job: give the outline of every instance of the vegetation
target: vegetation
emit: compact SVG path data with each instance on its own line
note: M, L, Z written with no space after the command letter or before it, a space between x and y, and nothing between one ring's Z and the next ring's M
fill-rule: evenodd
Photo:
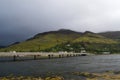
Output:
M25 41L20 43L14 44L5 48L0 49L0 51L9 52L9 51L26 52L38 52L42 51L49 52L57 52L61 51L74 52L81 52L82 47L83 48L88 52L97 53L101 54L102 52L119 53L120 51L119 46L120 48L120 42L119 40L111 39L105 37L95 33L89 32L88 31L84 33L74 32L76 31L66 30L63 29L61 30L48 32L42 33L36 35L32 38L29 39Z
M120 39L120 31L110 31L106 32L102 32L97 34L104 36L108 38L115 39Z
M71 75L79 76L79 79L77 79L78 80L120 80L120 72L108 71L101 73L97 73L83 72L72 72L71 74L71 72L67 74L68 76L68 74ZM18 77L14 76L8 76L4 77L0 77L0 80L73 80L77 80L75 79L73 78L75 77L72 77L68 79L61 76L56 76L44 77L40 77L26 76L28 77L24 76L16 76Z
M18 51L22 52L20 51L25 52L29 52L40 51L54 46L65 42L70 41L74 39L80 35L76 34L67 34L69 35L65 34L67 35L63 34L58 34L60 33L54 34L52 33L51 35L50 33L43 36L37 37L36 37L33 39L22 42L20 44L12 45L7 48L1 49L1 51Z
M47 32L35 35L34 37L27 40L18 44L12 45L6 48L0 50L1 51L6 51L4 52L9 51L18 51L22 52L20 51L25 52L32 52L39 51L52 47L65 42L74 40L75 39L79 37L81 35L79 33L69 30L61 30L57 31Z
M120 73L116 74L116 73L112 71L107 71L109 72L100 73L96 73L82 72L74 72L73 74L75 75L82 76L86 78L86 80L120 80Z
M59 51L63 52L67 51L68 52L81 52L81 47L82 49L81 44L75 43L74 44L69 42L65 42L67 43L63 43L55 46L48 49L43 50L43 51L48 52L61 52Z
M64 80L64 78L59 76L51 77L42 78L40 77L33 77L29 76L27 77L21 76L17 77L13 76L8 76L6 77L0 77L0 80Z

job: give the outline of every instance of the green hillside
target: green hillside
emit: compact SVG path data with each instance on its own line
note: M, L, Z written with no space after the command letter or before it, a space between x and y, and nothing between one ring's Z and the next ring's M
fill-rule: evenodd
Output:
M7 48L1 49L0 51L28 51L28 52L44 50L44 49L52 47L58 44L65 43L63 42L71 41L81 36L79 33L69 30L70 31L66 30L58 30L60 31L51 32L43 33L35 35L34 37L27 40L18 44L12 45Z
M85 49L87 52L96 53L108 52L108 51L112 53L115 52L120 52L119 46L120 47L118 42L114 40L106 38L100 35L94 33L88 32L83 33L80 37L79 37L75 39L70 42L63 43L50 48L43 50L48 52L52 51L53 52L63 51L64 53L64 51L71 52L81 52L81 49L84 48L85 48Z
M86 32L88 33L85 32L82 36L74 40L73 42L80 42L89 43L93 43L106 44L115 44L118 43L114 40L107 38L104 37L100 35L94 33Z
M115 39L120 39L120 31L110 31L106 32L102 32L97 34L104 36L108 38Z
M46 32L44 33L40 33L29 39L23 42L9 46L10 47L0 49L0 51L8 51L27 52L44 51L54 52L63 51L68 51L68 52L72 51L76 52L80 52L80 48L84 47L89 53L89 51L93 52L99 49L99 50L103 50L105 45L105 47L109 45L114 45L118 44L118 42L114 40L107 38L97 34L90 32L81 33L70 30L60 29L62 30L54 31ZM70 45L68 46L65 45Z

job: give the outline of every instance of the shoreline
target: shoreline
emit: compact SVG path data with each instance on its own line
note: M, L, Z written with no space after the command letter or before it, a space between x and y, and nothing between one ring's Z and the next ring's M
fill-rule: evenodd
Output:
M73 78L71 77L64 77L67 75L60 75L54 74L54 75L49 72L49 76L47 75L43 77L39 76L38 77L32 76L16 76L12 75L0 77L0 80L24 80L25 79L26 80L120 80L120 71L116 72L112 71L108 71L100 73L86 72L76 72L68 73L67 76L68 74L74 76ZM80 78L78 79L79 78L76 79L75 76L78 77Z

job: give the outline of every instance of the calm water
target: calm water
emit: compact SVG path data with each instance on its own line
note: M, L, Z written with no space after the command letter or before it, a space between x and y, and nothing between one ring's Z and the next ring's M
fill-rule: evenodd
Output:
M98 55L96 56L88 56L72 57L68 58L54 59L38 60L21 61L13 62L0 62L0 76L6 76L12 74L17 76L21 75L28 76L32 75L33 76L37 76L48 73L49 72L57 73L61 73L65 74L70 72L74 72L78 71L83 72L103 72L109 70L120 71L120 55Z

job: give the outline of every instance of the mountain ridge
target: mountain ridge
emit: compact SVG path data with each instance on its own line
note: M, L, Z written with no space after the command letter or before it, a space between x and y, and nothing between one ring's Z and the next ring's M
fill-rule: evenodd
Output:
M88 46L91 47L90 44L92 45L93 44L102 45L100 44L105 45L111 45L119 43L115 40L108 38L97 33L95 33L88 31L81 33L83 32L77 32L72 30L64 29L59 29L61 30L54 31L50 31L37 34L31 38L28 39L22 42L13 44L9 46L6 48L0 49L0 51L14 51L25 52L29 52L44 51L48 49L52 51L52 50L51 48L56 46L56 45L60 46L58 45L64 45L65 47L65 43L69 43L73 45L83 45L83 43ZM55 50L53 50L53 51L57 51ZM87 50L87 47L86 48Z
M97 34L104 36L108 38L116 39L120 39L120 31L108 31L104 32L101 32Z

